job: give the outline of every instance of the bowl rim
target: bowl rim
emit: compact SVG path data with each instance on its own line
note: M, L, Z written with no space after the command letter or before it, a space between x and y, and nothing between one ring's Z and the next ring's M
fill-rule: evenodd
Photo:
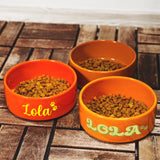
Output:
M156 108L157 104L157 96L156 94L150 86L143 82L137 79L129 77L121 76L107 76L109 77L104 77L96 79L86 84L81 90L79 94L79 103L81 104L80 106L86 110L86 111L95 116L98 118L102 118L108 120L122 121L129 120L134 120L144 117L150 113ZM152 93L154 97L154 101L151 107L152 108L148 108L150 109L144 113L141 114L136 116L124 118L116 118L108 117L101 115L98 114L94 112L87 108L85 104L83 103L82 96L83 93L88 86L92 86L91 85L103 80L108 79L120 79L118 78L122 79L131 80L131 81L135 81L148 88Z
M4 82L4 88L5 86L7 90L12 93L12 94L25 99L36 100L48 99L52 98L56 98L62 96L74 88L74 87L77 83L77 76L74 70L68 65L62 62L56 60L50 59L35 59L37 60L33 60L25 61L21 63L17 64L11 68L7 71L4 77L3 84ZM74 80L70 87L66 90L56 95L51 96L47 97L29 97L18 94L14 92L13 91L13 90L9 88L6 81L7 77L10 73L11 72L19 67L23 66L21 65L27 65L25 64L31 63L38 62L36 63L40 62L44 61L42 62L46 61L47 62L58 63L64 66L69 68L72 72L74 77Z
M70 52L69 57L69 61L73 64L78 68L85 71L89 72L98 73L114 73L125 70L126 69L133 65L135 63L136 59L137 56L135 51L129 46L121 42L113 40L93 40L85 42L84 42L74 47ZM134 56L133 61L132 59L131 63L119 69L118 69L111 71L100 71L90 70L82 67L73 61L75 60L72 59L72 55L73 53L78 47L89 44L90 43L96 43L98 42L102 42L111 43L115 43L120 44L128 48L133 52Z

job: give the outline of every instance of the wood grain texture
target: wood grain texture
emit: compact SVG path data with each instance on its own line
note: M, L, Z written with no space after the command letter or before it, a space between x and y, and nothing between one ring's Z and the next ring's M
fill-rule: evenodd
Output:
M52 48L50 49L57 48L72 48L74 44L74 41L68 40L57 40L41 39L25 39L19 38L16 43L15 46L18 47L23 47L38 48Z
M16 151L19 144L19 142L23 133L24 127L25 126L16 126L6 125L2 125L2 127L0 129L0 159L3 160L9 160L13 159L14 156Z
M160 119L158 118L155 119L155 124L153 129L151 133L154 134L160 135Z
M51 30L47 30L31 29L23 29L22 33L20 34L20 38L29 39L43 39L58 40L75 40L77 33L77 31L60 31L56 30L56 31Z
M159 137L157 140L157 136L149 136L144 139L140 141L139 142L139 160L158 160L160 158L159 155L160 150L159 150L160 148L158 148L159 146Z
M116 34L116 26L110 26L102 25L99 27L99 31L98 38L100 40L115 40Z
M82 148L99 149L103 149L108 150L106 149L112 150L129 151L135 151L135 143L119 144L119 145L112 143L103 142L95 139L88 135L85 131L79 130L70 130L60 129L56 129L55 136L54 134L54 139L52 143L53 146L61 146L78 148Z
M97 25L82 25L81 24L80 29L76 45L80 45L78 44L88 41L95 40L97 32Z
M71 50L72 49L54 49L51 59L60 61L64 63L68 64L69 60L69 54Z
M139 34L140 33L152 35L160 35L160 27L146 27L142 26L144 27L138 27L137 29Z
M160 90L154 90L157 96L158 102L160 102Z
M135 157L134 153L130 153L116 152L105 151L97 150L77 149L71 148L60 148L52 147L50 153L49 159L47 160L134 160L135 158Z
M24 140L21 147L18 155L17 160L41 160L45 157L44 156L48 142L50 136L51 128L29 127L24 138Z
M160 44L160 35L147 35L139 33L138 34L138 43L143 43L147 44L145 43L156 44Z
M0 45L8 46L12 46L14 43L24 23L22 22L8 22L1 34L0 37Z
M150 54L148 53L152 54L157 53L155 54L160 54L160 45L152 44L138 44L138 52L141 53L145 53Z
M157 88L159 87L158 78L158 72L157 55L155 54L147 54L139 53L138 56L138 79L146 83L152 87L153 88Z
M118 27L118 36L117 41L121 42L129 46L134 49L135 49L136 42L135 41L135 27L131 27L122 26Z
M160 118L160 103L158 103L157 106L156 118Z
M0 21L0 33L1 31L4 26L6 22L4 21Z
M12 51L11 52L11 53L2 69L1 73L0 74L0 78L3 78L6 72L12 67L17 64L25 61L28 57L30 53L31 49L29 48L20 48L14 47Z
M34 29L43 30L58 31L77 31L79 27L79 25L77 24L60 24L56 23L58 24L54 23L32 23L26 22L28 23L25 23L24 29Z
M7 109L0 109L0 124L4 124L17 125L28 126L32 126L47 127L52 127L54 121L53 120L49 121L41 121L43 122L39 121L41 122L35 121L31 121L19 118L14 115Z
M30 60L43 59L49 59L50 56L52 51L51 49L47 49L38 48L34 49L34 50L32 54L29 59Z
M2 65L4 62L10 50L10 48L8 47L0 47L0 67L1 69Z

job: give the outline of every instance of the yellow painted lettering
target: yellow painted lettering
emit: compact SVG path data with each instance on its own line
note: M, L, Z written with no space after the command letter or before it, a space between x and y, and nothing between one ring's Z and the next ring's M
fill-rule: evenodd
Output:
M28 110L29 104L25 104L27 105L22 105L22 107L25 107L25 111L24 114L28 116L30 116L32 115L28 113Z
M37 114L36 108L35 110L34 107L31 111L31 115L34 116L38 115Z

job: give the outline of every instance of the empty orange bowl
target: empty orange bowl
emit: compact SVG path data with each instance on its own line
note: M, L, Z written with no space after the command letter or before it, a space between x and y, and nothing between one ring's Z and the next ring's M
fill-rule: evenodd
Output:
M134 50L128 46L120 42L108 40L96 40L92 41L89 41L81 44L72 49L70 53L70 64L75 70L77 74L78 80L78 85L80 88L82 87L89 82L95 79L108 76L126 76L133 77L135 73L136 61L136 54ZM108 60L113 60L113 61L121 63L125 65L123 68L112 71L96 71L90 70L83 68L77 64L79 62L90 58L100 58Z
M10 69L6 74L4 78L4 82L5 94L7 105L10 111L17 116L25 119L42 121L43 120L47 120L59 117L65 114L70 111L73 107L76 101L77 79L77 77L75 71L69 66L68 65L58 61L53 60L49 60L45 59L47 60L37 60L24 62L17 65ZM72 86L65 91L57 95L53 96L40 98L28 97L17 94L13 91L20 82L35 78L35 77L42 76L40 75L44 75L67 80L70 85Z
M155 121L156 109L157 103L157 99L156 95L153 90L149 86L142 82L138 80L132 78L120 76L109 76L111 77L100 78L93 81L84 86L80 92L79 99L79 106L80 122L85 131L92 136L100 140L111 142L122 143L134 141L142 138L152 131ZM127 97L131 97L137 100L142 102L149 107L148 111L144 113L134 117L124 118L116 118L106 117L93 112L87 108L85 104L94 97L98 97L102 95L107 95L110 94L119 94L123 95Z

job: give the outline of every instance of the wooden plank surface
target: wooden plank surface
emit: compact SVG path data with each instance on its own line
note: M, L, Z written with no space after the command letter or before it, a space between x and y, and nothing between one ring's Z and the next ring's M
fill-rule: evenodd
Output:
M101 25L99 28L98 40L115 40L116 34L116 26L109 26Z
M95 150L82 149L66 148L60 148L52 147L50 153L49 160L72 160L105 160L133 160L135 159L135 155L132 153L114 152L107 151Z
M136 46L135 37L135 27L131 27L122 26L118 27L118 36L117 41L121 42L129 46L135 50L135 44Z
M61 146L79 148L97 149L105 149L112 150L129 151L135 151L135 143L122 144L116 145L118 144L104 142L97 140L88 135L85 131L79 130L70 130L60 129L56 129L55 135L53 140L52 143L53 146Z
M2 127L0 129L0 159L3 160L9 160L13 159L18 146L21 139L22 133L23 135L24 126L16 126L6 125L2 125Z
M95 40L97 32L97 25L82 25L81 24L80 29L76 45L80 45L78 44L88 41Z
M8 22L6 26L5 27L5 28L2 32L0 36L0 45L7 46L12 46L14 43L24 23L22 22Z
M31 121L19 118L14 115L6 108L4 109L5 108L1 109L0 110L0 124L10 124L15 125L30 126L38 126L43 127L41 126L46 127L52 127L53 123L53 120L47 121L37 122L39 121Z
M140 53L138 55L138 79L146 83L152 87L154 88L158 88L159 86L158 76L158 72L157 55L155 54L151 54L153 55Z
M1 73L0 74L0 78L3 78L5 74L9 69L17 64L25 61L28 57L31 51L31 49L29 48L20 48L14 47L4 66L2 69Z
M51 59L60 61L64 63L68 64L69 60L69 54L71 50L72 49L54 49L53 53L51 57Z
M150 44L138 44L138 52L141 53L145 53L150 54L148 53L152 54L153 53L160 54L160 45Z
M43 30L58 31L56 30L61 31L77 31L79 27L79 25L77 24L60 24L56 23L58 24L54 23L34 23L28 22L26 23L25 24L24 29L34 29Z
M17 160L35 160L42 160L44 157L46 151L46 147L47 147L50 135L51 129L52 128L47 128L33 127L29 127L24 138L21 148L18 155Z
M142 26L144 27L138 27L138 33L146 34L151 35L160 35L160 27L146 27Z
M56 31L51 30L47 30L31 29L25 29L25 27L20 35L20 38L27 39L44 39L59 40L57 39L64 40L74 40L77 34L77 31L72 32L74 31L70 30L72 31L64 31L54 30Z
M160 141L160 137L156 136L149 136L144 139L140 141L139 142L139 160L156 160L160 159L160 147L159 149L160 143L159 145Z
M0 67L1 69L2 65L7 57L8 53L9 53L10 49L9 47L0 47Z
M71 41L65 40L58 40L42 39L25 39L19 38L16 43L15 46L18 47L23 47L38 48L52 48L50 49L55 48L72 48L74 44L74 41L70 40Z
M1 31L4 26L6 22L4 21L0 21L0 33Z
M51 49L47 49L38 48L34 49L32 54L29 59L29 60L42 59L49 59L50 55L51 55L52 51Z
M138 37L138 43L145 43L156 44L160 44L160 35L147 35L147 36L144 34L140 34L139 32Z

